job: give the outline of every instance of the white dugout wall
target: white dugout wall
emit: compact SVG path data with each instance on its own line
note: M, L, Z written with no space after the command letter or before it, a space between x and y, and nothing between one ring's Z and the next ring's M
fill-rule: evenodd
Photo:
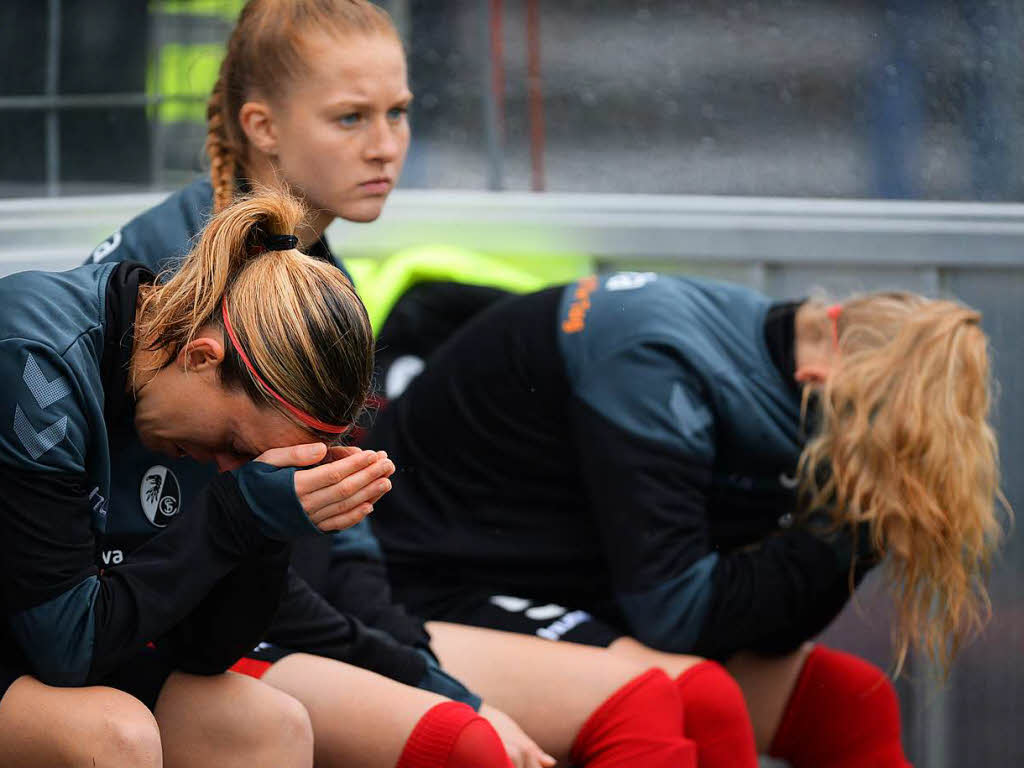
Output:
M992 344L999 389L996 417L1000 438L1005 492L1016 510L1024 506L1024 204L995 204L810 200L806 199L396 191L380 221L369 225L335 224L328 233L333 247L344 256L385 255L405 246L426 243L456 244L486 252L532 254L579 253L592 255L601 267L698 273L743 282L780 298L802 296L818 286L840 296L852 290L901 287L933 295L951 295L981 309ZM932 681L926 668L911 661L908 676L900 682L909 756L919 768L1024 764L1024 735L1018 730L1024 701L1024 671L1018 663L1024 642L1024 534L1012 529L990 585L996 616L985 634L961 656L947 687ZM62 269L80 264L96 245L138 212L160 201L162 194L0 200L0 275L29 268ZM827 642L860 653L886 667L888 629L883 601L870 581L826 636Z

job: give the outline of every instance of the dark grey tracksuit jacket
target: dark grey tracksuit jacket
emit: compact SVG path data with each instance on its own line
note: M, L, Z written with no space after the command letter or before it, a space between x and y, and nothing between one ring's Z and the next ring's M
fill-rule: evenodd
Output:
M329 556L339 569L351 564L356 583L338 586L344 602L334 608L292 570L278 614L264 639L284 649L318 654L363 667L410 685L419 686L478 707L480 699L436 667L422 622L390 604L390 594L380 566L381 551L367 524L362 523L331 537ZM88 261L103 263L129 261L143 263L158 274L175 268L192 247L212 213L213 195L209 179L201 178L139 215L95 248ZM168 524L162 510L165 506L181 517L190 514L204 486L217 476L216 468L186 459L174 459L149 452L132 434L111 446L112 482L110 490L111 501L126 508L153 510L152 528ZM309 255L330 262L347 275L342 262L334 256L323 238L309 249ZM130 546L117 557L129 558ZM355 616L371 621L369 627ZM315 587L327 591L324 583Z
M620 273L503 301L478 316L432 356L426 368L376 424L366 444L387 450L399 468L393 491L378 503L372 524L386 555L397 598L429 618L444 618L446 609L474 591L521 596L589 611L657 649L723 658L742 648L774 653L789 650L824 628L848 599L852 536L844 531L832 538L795 521L794 473L801 448L800 393L793 380L792 348L794 305L773 305L768 298L738 285L648 273ZM858 561L858 579L870 561Z

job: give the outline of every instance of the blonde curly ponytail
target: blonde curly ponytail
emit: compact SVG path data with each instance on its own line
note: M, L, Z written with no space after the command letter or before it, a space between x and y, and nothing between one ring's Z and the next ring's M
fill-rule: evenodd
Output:
M884 574L896 608L894 639L896 670L901 669L911 644L916 646L946 673L967 639L983 627L991 612L985 582L1002 530L996 507L997 499L1009 508L1000 492L997 440L989 421L991 390L987 339L980 326L980 313L957 303L902 293L883 293L851 298L843 303L839 323L839 360L821 392L821 430L806 446L799 465L807 509L832 508L838 524L868 524L874 548L884 556Z

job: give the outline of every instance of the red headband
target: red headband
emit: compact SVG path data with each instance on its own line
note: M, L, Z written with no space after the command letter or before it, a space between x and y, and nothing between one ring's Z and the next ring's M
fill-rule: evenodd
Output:
M222 316L225 329L236 351L251 374L264 390L277 400L292 414L303 423L310 427L326 433L335 434L344 434L349 427L329 424L321 421L311 415L287 402L284 398L268 385L258 373L241 346L231 326L228 314L226 294L222 301Z
M842 309L842 304L833 304L827 308L827 314L831 321L832 334L835 347L838 351L839 345L839 335L838 322Z

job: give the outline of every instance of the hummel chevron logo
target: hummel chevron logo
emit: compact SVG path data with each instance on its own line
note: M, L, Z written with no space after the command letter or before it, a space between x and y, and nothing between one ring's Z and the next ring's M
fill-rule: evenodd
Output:
M40 432L36 432L22 410L20 405L16 405L16 410L14 420L14 429L29 455L34 461L58 444L66 436L68 419L66 415Z
M45 377L33 355L29 353L23 373L23 379L41 408L46 408L71 393L70 385L64 377L60 376L49 382Z
M14 418L14 430L30 457L35 460L61 442L67 434L67 414L38 433L35 429L18 403ZM43 410L72 393L71 388L66 378L60 376L49 382L32 354L28 354L23 373L23 379L33 397Z

